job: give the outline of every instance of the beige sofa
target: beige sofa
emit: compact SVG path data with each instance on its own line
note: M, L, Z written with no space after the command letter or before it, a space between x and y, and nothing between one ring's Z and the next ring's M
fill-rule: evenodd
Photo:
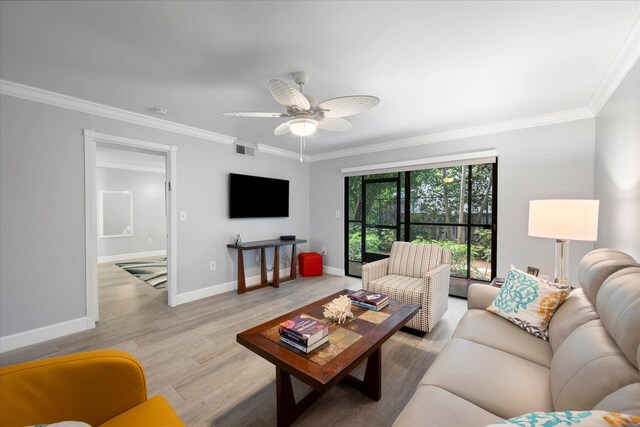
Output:
M577 269L581 288L574 290L552 318L549 328L549 342L536 338L502 318L485 310L498 292L497 288L476 284L469 286L468 309L452 336L419 384L415 393L395 422L393 426L482 426L526 413L596 409L640 415L640 276L640 264L626 254L608 249L598 249L586 255Z

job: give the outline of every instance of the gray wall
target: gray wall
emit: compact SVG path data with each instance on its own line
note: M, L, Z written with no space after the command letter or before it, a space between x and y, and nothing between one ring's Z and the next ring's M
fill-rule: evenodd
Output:
M595 172L595 197L600 201L598 240L595 247L609 247L624 251L640 260L640 60L633 67L596 117Z
M235 252L225 247L239 232L245 241L272 238L283 233L309 238L312 251L327 247L326 266L344 269L344 220L342 167L437 156L494 148L499 156L498 274L504 275L510 263L520 266L539 265L543 274L553 274L554 244L553 240L527 237L528 200L543 198L594 198L602 199L599 246L610 246L625 250L638 257L638 167L629 162L638 157L638 102L638 68L637 64L597 118L598 133L596 145L596 120L585 120L345 158L302 164L295 160L257 153L255 159L233 155L233 147L1 95L0 100L0 276L0 337L85 316L84 184L83 127L105 133L178 146L178 210L188 211L188 222L178 222L178 294L236 280ZM290 217L282 219L230 220L227 216L228 172L266 176L290 180ZM594 244L587 242L572 242L570 262L574 282L577 262ZM621 215L630 217L622 232L611 233L611 224L616 224ZM246 260L249 275L260 272L251 253ZM218 271L209 272L209 260L217 260ZM629 179L619 182L619 174L611 171L623 171ZM343 212L340 218L335 217L335 210ZM612 193L616 199L606 199Z
M82 128L88 128L98 132L178 146L177 167L178 210L188 211L188 222L178 222L178 294L232 281L236 278L235 252L225 247L239 231L245 241L272 238L284 234L295 234L303 238L309 235L308 164L301 164L295 160L258 153L254 159L233 155L233 147L2 95L0 101L0 245L0 337L85 316L84 147ZM247 220L229 220L227 209L228 172L258 175L290 180L290 218ZM248 254L249 274L259 274L259 269L252 256ZM209 260L217 260L217 271L209 272Z
M97 187L98 191L132 191L133 207L133 226L134 232L133 236L106 238L98 238L98 257L137 253L151 251L166 250L166 226L165 203L165 174L122 169L98 167L96 174ZM148 242L148 238L152 239L151 245Z
M528 202L533 199L556 198L593 198L594 120L590 119L561 124L432 144L406 149L394 150L312 163L310 171L311 214L310 221L312 250L327 247L326 266L344 269L344 178L339 169L345 167L357 166L440 156L495 148L498 152L498 246L497 259L498 275L505 276L511 263L520 268L530 265L540 267L542 273L553 277L555 242L551 239L536 238L527 236L528 220ZM571 278L576 283L576 266L582 256L593 248L593 242L571 242L570 254ZM343 213L339 219L335 217L336 209Z

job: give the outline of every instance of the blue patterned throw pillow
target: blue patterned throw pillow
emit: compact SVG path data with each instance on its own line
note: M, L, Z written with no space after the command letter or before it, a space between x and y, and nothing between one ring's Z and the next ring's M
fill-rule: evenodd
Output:
M530 427L567 427L571 426L580 427L634 427L640 425L640 417L612 412L595 410L591 411L569 411L545 413L543 412L535 412L519 416L487 426L488 427L502 427L507 426Z
M568 286L562 286L531 275L510 266L510 270L504 284L487 310L508 320L529 333L544 340L548 340L547 330L549 322L555 311L567 298L570 290Z

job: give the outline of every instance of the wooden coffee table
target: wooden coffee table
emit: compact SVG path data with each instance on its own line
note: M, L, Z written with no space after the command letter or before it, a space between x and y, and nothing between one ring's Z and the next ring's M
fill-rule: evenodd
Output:
M296 350L280 341L278 327L280 323L297 315L303 314L323 321L323 306L340 295L346 295L353 291L343 290L327 297L243 332L237 335L237 342L251 350L275 365L276 369L277 426L290 426L298 416L323 394L337 383L343 381L353 386L375 400L381 400L381 346L385 342L418 312L418 307L393 301L379 312L352 306L353 318L343 325L328 322L330 326L329 335L329 342L308 354ZM297 404L294 397L291 379L291 374L314 389ZM348 374L368 358L363 381Z

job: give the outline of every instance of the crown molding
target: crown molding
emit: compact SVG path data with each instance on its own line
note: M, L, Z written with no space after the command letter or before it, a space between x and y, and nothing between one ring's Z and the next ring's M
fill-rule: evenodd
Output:
M604 77L596 89L589 103L588 108L595 117L603 107L633 66L640 57L640 16L636 21L615 58L606 73Z
M575 109L501 122L419 136L410 138L363 146L323 153L309 156L311 162L360 155L401 148L405 148L447 141L524 129L585 119L595 117L589 109L584 107Z
M81 99L21 84L5 80L0 80L0 93L6 95L85 113L148 127L210 141L225 144L232 144L236 138L221 134L165 120Z
M575 109L512 120L442 132L358 147L350 148L312 155L302 155L303 162L311 162L411 147L434 143L542 126L595 117L592 108L582 107ZM90 114L162 130L228 145L235 142L237 138L113 107L5 80L0 80L0 93L11 96ZM277 156L300 160L298 153L262 144L256 144L258 151ZM633 63L628 60L615 62L627 65L615 68L622 71L607 73L619 77L618 81L610 91L609 96L617 86ZM638 35L640 27L637 23L620 53L633 51L637 60L639 49L632 47L633 34ZM627 53L626 58L630 57Z
M310 156L308 155L302 154L302 156L298 153L278 148L258 143L257 146L258 151L261 152L274 155L293 159L300 160L301 156L303 162L310 162Z

